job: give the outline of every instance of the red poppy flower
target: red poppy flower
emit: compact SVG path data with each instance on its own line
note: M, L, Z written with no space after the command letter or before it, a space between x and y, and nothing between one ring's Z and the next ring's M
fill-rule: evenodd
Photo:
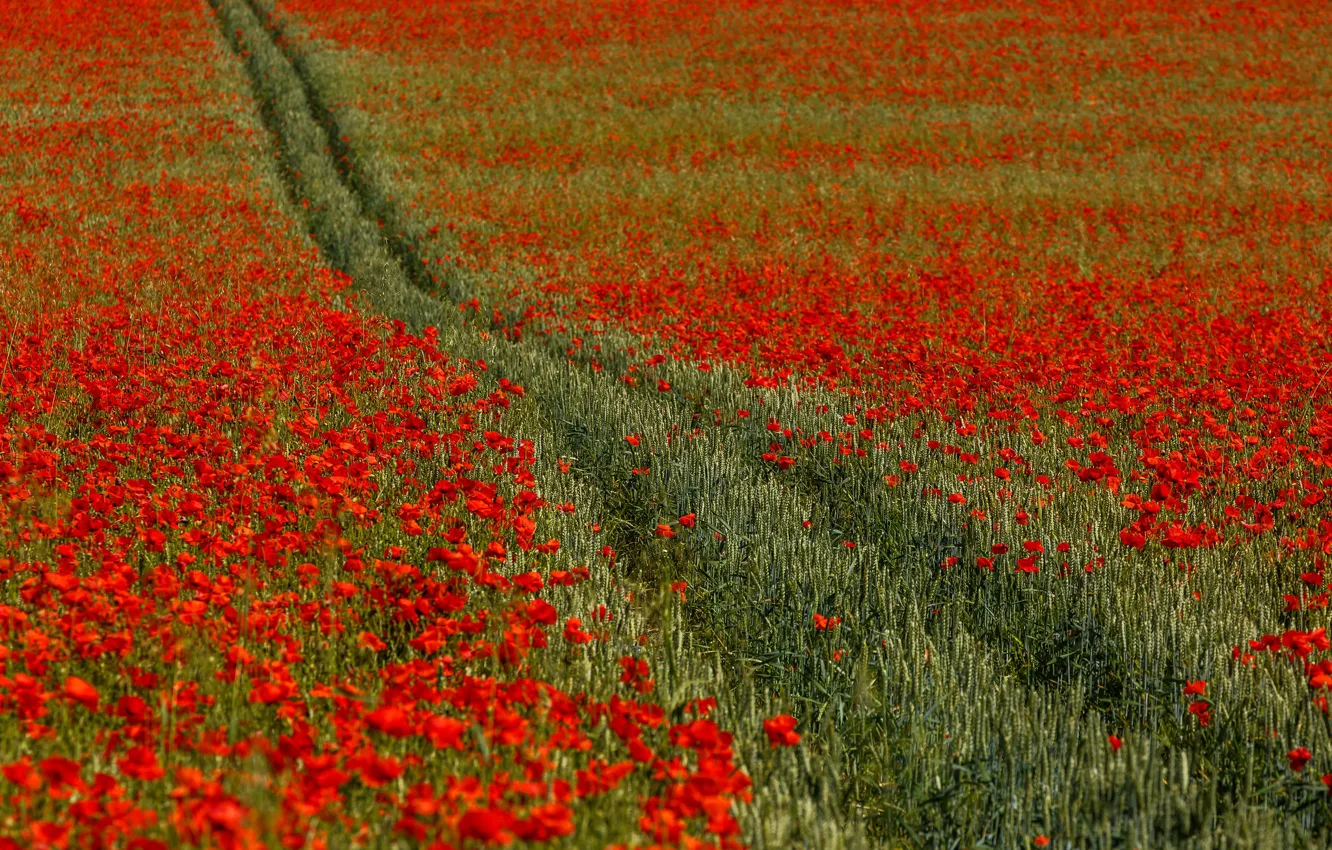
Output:
M143 781L152 781L165 776L166 772L159 764L155 752L150 748L143 746L138 746L130 749L122 759L118 760L116 764L122 774Z
M1306 748L1300 747L1290 749L1287 755L1289 763L1290 769L1296 772L1301 772L1312 757L1312 753Z
M71 701L79 704L91 711L97 711L99 696L97 689L84 679L74 676L68 676L65 681L63 688L63 695Z
M772 748L783 746L787 747L794 746L800 742L800 735L794 731L798 721L790 715L781 714L763 721L763 727Z

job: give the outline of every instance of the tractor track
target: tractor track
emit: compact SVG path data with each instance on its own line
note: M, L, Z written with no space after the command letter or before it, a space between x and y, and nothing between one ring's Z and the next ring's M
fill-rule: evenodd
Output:
M651 498L639 478L616 466L626 432L661 433L663 443L672 426L689 431L700 405L683 398L625 386L571 362L562 349L550 343L510 343L466 327L444 293L432 294L409 231L390 199L390 192L373 178L322 93L305 57L259 0L210 0L231 44L246 65L263 117L282 156L282 173L295 208L308 210L309 231L331 265L349 275L382 313L418 328L428 325L454 329L453 354L490 363L490 371L521 383L539 412L547 448L559 456L573 456L593 471L596 484L615 504L606 504L612 544L628 564L642 559L657 518L642 504ZM764 448L747 444L742 435L710 432L709 439L675 440L670 467L706 469L704 486L718 508L743 519L741 526L728 529L732 552L762 552L772 543L775 505L786 504L792 523L827 512L810 487L795 488L779 483L758 459ZM666 493L656 495L659 510L688 509L686 493L699 477L676 476L672 481L666 468ZM761 599L779 596L783 573L763 558ZM716 561L716 552L697 552L704 561ZM602 356L615 368L613 345Z
M791 536L772 534L774 527L797 527L806 519L825 517L828 526L856 527L862 541L855 576L843 576L859 599L865 627L882 618L868 598L869 565L876 557L864 544L894 520L860 503L865 482L853 482L852 492L817 481L796 482L776 478L758 456L767 449L740 431L708 430L700 439L671 439L671 433L690 432L701 402L624 385L572 362L563 349L548 342L514 343L465 325L444 293L431 294L410 234L387 189L375 180L324 96L306 58L259 0L210 0L232 45L246 65L263 115L282 157L284 178L296 209L306 209L312 235L325 257L363 290L381 313L417 329L431 324L450 334L449 347L456 356L487 362L490 372L522 384L533 407L534 440L552 457L574 457L599 497L604 537L630 566L652 560L654 523L693 509L701 497L715 515L733 518L724 530L727 543L722 549L700 542L689 554L701 570L727 577L718 587L753 597L752 615L765 620L786 602L811 605L821 588L792 588L791 564L822 562L841 547L826 530ZM653 459L652 483L641 480L624 461L623 436L639 432L670 448ZM722 384L721 392L744 392L742 379L718 368L708 380ZM601 354L610 372L619 365L613 344ZM650 566L642 578L660 580ZM865 479L872 485L880 477L873 472ZM790 397L782 405L794 412Z
M420 260L421 234L410 227L398 211L387 192L362 165L350 143L350 137L314 81L305 56L294 47L271 12L256 0L243 0L294 74L312 119L324 131L333 167L347 191L356 199L364 217L373 219L389 252L411 283L425 291L436 289L436 285ZM447 301L458 301L456 294L447 291L437 295Z
M880 629L895 613L867 610L867 570L878 563L873 544L862 544L854 573L836 553L842 550L829 522L817 522L810 532L774 534L775 528L798 529L805 520L862 511L856 495L777 477L758 457L766 449L742 429L706 429L699 438L679 439L693 429L705 399L630 387L575 363L561 346L550 342L516 343L466 325L454 299L463 283L455 272L441 292L421 263L418 239L362 157L323 93L308 60L259 0L209 0L227 40L247 70L261 116L279 152L281 176L292 203L328 264L349 276L379 313L415 329L438 327L443 347L457 357L486 362L490 374L509 378L527 388L525 432L547 458L574 457L582 474L578 510L595 516L606 530L593 544L580 525L590 559L601 544L610 543L642 584L659 587L686 568L701 598L713 595L711 619L666 640L668 671L718 656L738 701L767 702L773 696L761 681L788 663L792 649L774 645L790 631L779 625L793 615L804 621L837 583L860 597L865 631ZM654 523L697 509L701 516L725 517L724 525L708 526L726 539L720 546L711 534L695 534L665 555L653 536ZM626 461L624 435L641 432L654 449L651 476L640 478ZM704 379L703 391L745 393L743 378L718 368ZM628 363L608 344L601 355L608 372ZM808 583L792 579L800 563L820 577ZM771 411L795 414L793 392ZM881 527L891 518L867 513L858 519ZM569 488L552 473L541 487Z

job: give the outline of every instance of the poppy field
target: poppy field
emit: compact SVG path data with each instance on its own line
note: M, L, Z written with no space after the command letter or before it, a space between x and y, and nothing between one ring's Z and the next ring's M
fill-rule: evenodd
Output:
M1332 650L1326 570L1332 551L1332 53L1332 9L1321 3L968 2L529 0L403 4L377 0L136 0L8 5L0 48L0 619L0 848L686 848L1308 848L1332 842Z

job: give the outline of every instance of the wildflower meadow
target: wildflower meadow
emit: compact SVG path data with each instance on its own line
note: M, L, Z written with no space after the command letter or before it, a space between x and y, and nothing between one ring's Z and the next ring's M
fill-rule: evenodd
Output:
M729 0L53 0L0 4L0 850L467 850L471 848L1092 848L1270 850L1332 846L1332 639L1328 637L1332 509L1332 5L1321 2Z

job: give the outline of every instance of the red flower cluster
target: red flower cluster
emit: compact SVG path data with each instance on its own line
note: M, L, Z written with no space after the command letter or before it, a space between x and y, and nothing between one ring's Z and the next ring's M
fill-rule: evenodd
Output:
M1301 747L1290 749L1288 756L1289 764L1292 771L1298 772L1302 771L1307 763L1311 760L1312 756L1311 752L1307 748Z
M306 847L376 836L441 847L547 841L573 835L592 798L615 792L641 801L641 830L651 841L739 847L734 805L749 799L749 778L735 763L730 736L705 717L668 727L662 706L592 692L581 678L554 680L573 655L615 668L596 647L612 634L604 607L595 634L567 616L563 642L549 640L590 571L563 561L558 542L537 535L547 504L535 488L533 443L506 430L505 414L523 388L487 378L484 365L450 357L433 328L416 335L359 310L342 277L318 269L257 178L267 139L234 126L227 87L244 87L234 66L222 81L204 61L216 32L204 9L142 0L132 9L45 7L5 30L5 59L64 44L23 105L44 116L74 98L146 98L142 107L81 124L44 120L0 157L6 175L23 173L4 205L2 290L19 289L0 317L0 582L12 591L0 607L0 713L19 743L1 769L5 809L0 848ZM70 163L108 161L145 180L125 188L98 172L70 182ZM638 699L654 690L646 661L624 659L624 682ZM162 177L165 150L202 177L193 185Z
M781 714L765 720L763 726L770 743L773 748L781 746L794 746L800 742L800 735L794 731L798 721L790 715Z
M835 630L842 624L842 617L829 617L816 613L813 616L813 623L815 630L822 631Z

